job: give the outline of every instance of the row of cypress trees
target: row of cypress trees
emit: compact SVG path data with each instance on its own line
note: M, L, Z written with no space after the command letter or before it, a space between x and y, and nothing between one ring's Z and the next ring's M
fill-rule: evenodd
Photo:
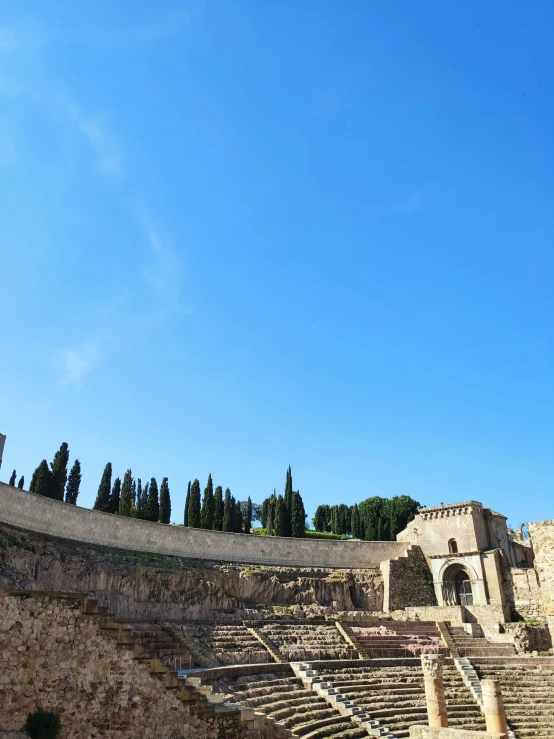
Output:
M124 473L123 484L118 476L112 486L112 464L108 461L104 470L93 509L108 513L162 523L169 524L171 515L171 501L167 476L163 478L159 491L157 482L154 477L142 487L141 478L134 479L130 468Z
M299 491L293 491L292 474L290 464L286 476L286 481L284 495L277 496L275 492L263 501L261 516L262 523L268 535L301 538L305 536L306 522L306 515L302 498Z
M67 469L69 460L69 450L67 442L63 442L50 465L44 458L34 471L29 488L30 492L54 499L72 504L76 504L81 481L81 466L79 460L75 460L68 477ZM16 471L14 470L10 479L10 484L15 485ZM18 484L19 489L23 489L25 477L21 477Z
M201 490L198 478L188 484L184 512L184 526L203 529L241 533L250 533L252 522L252 502L250 496L245 504L237 501L228 487L223 494L222 486L217 486L214 493L212 477L210 473L201 503Z

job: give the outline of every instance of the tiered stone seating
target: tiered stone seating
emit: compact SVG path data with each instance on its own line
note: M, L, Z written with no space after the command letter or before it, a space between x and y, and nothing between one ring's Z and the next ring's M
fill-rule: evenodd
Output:
M304 737L311 739L358 739L367 738L367 732L348 718L342 716L322 698L309 689L305 688L301 680L294 677L290 676L284 677L269 673L245 676L233 679L220 679L214 681L214 689L226 693L227 700L253 708L266 714L293 731L295 736Z
M348 699L352 700L369 715L371 719L376 719L398 739L409 736L409 726L414 725L426 725L428 721L424 689L424 680L419 659L403 659L397 664L392 661L380 660L379 665L358 667L348 663L336 668L318 670L320 676L330 681L337 690ZM447 659L444 669L444 685L450 727L476 731L485 729L485 721L479 706L464 683L452 660Z
M272 658L264 647L248 629L243 624L207 624L185 623L180 626L183 633L191 643L195 653L206 658L211 665L221 665L271 662Z
M439 630L434 622L402 622L394 621L365 626L352 624L348 627L360 646L362 653L366 658L392 657L405 657L418 656L424 653L448 653L442 642Z
M542 658L538 660L519 658L508 659L500 657L480 658L471 660L481 679L492 679L500 681L508 723L519 739L552 739L554 735L554 659Z
M448 630L460 655L471 659L479 657L505 657L516 656L515 648L513 644L505 643L499 643L489 642L482 633L481 636L473 636L467 633L463 627L455 627L448 624Z
M359 657L355 649L343 639L342 635L334 624L322 622L314 623L298 621L294 622L278 622L260 625L256 628L262 636L270 643L275 645L286 661L320 660L339 659L354 659Z
M123 627L124 631L128 631L133 637L135 642L141 645L151 656L160 660L162 664L171 667L176 670L186 669L191 666L191 658L187 649L178 641L171 636L157 624L139 622L141 623L124 622Z

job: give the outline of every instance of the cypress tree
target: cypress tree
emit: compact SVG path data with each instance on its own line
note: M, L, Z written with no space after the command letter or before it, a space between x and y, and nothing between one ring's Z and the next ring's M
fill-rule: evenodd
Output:
M59 451L55 454L54 459L51 465L52 472L51 479L51 497L57 500L63 501L66 482L67 480L67 467L69 456L68 444L63 442L60 447Z
M225 492L224 505L224 510L223 519L222 530L227 532L232 531L233 519L232 508L232 504L231 493L228 487Z
M242 513L239 502L235 500L234 496L231 496L231 531L238 533L242 533L242 526L243 524Z
M111 489L112 467L111 463L108 462L105 467L98 490L97 496L94 504L93 509L105 512L110 512L110 493Z
M214 512L214 498L212 477L209 473L206 489L205 487L201 512L201 528L210 530L213 528Z
M119 506L121 491L121 481L119 477L117 477L113 485L110 497L109 508L109 512L113 514L117 514L119 510Z
M137 503L137 519L143 520L147 520L148 496L149 484L146 482Z
M195 479L193 483L192 482L188 512L188 527L200 528L201 522L201 513L200 490L200 484L198 479Z
M133 478L131 485L131 496L133 504L136 508L137 492L137 484L135 480Z
M81 479L81 468L79 460L76 459L69 475L66 489L65 502L75 505L77 501Z
M305 511L302 499L299 492L293 492L292 501L291 528L291 536L298 538L303 538L305 535Z
M160 491L160 522L166 524L170 524L171 512L171 503L168 482L168 478L164 477L161 484Z
M122 516L129 517L131 516L132 504L132 485L133 481L132 472L129 468L125 473L118 506L118 514Z
M290 465L289 465L286 476L286 483L285 487L284 500L287 510L290 516L292 513L292 499L293 493L292 478L292 474Z
M223 530L223 522L224 510L223 495L222 486L217 486L215 490L214 502L214 506L213 529L219 531Z
M287 536L287 523L288 513L285 502L284 497L279 494L275 508L275 536Z
M11 476L9 480L9 485L11 486L15 486L16 476L16 470L14 469Z
M351 527L352 537L356 539L361 539L362 537L361 521L360 516L359 509L356 503L352 508Z
M138 513L140 503L142 494L142 487L141 478L137 478L136 491L135 505L136 507L136 517L139 518Z
M146 520L153 522L159 522L160 510L158 488L157 482L155 478L151 478L149 488L146 510Z
M21 477L18 483L18 487L19 489L23 489L24 487L24 476L21 476Z
M189 480L188 484L186 497L184 511L184 526L188 526L188 512L190 499L191 487L191 481Z
M252 501L249 495L247 502L245 518L244 525L244 531L246 534L250 534L252 523Z
M44 458L33 474L29 491L33 493L47 497L51 497L51 479L52 475L47 462Z

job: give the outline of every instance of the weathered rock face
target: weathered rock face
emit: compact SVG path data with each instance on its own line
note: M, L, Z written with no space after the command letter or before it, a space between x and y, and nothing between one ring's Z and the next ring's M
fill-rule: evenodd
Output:
M383 600L383 580L378 570L359 570L347 571L275 567L255 567L247 565L212 563L176 557L115 550L33 534L2 525L0 529L0 587L89 593L108 606L113 614L123 617L154 619L203 619L250 615L248 609L268 610L272 607L301 607L315 613L327 610L381 610Z
M529 534L533 547L535 555L535 568L538 574L542 596L542 600L544 608L544 612L550 624L554 624L554 520L529 523Z
M21 730L28 714L39 706L59 714L62 722L61 739L183 739L193 737L197 739L261 739L266 737L266 731L250 730L240 719L238 713L197 715L195 702L183 703L173 691L166 690L162 682L151 675L147 663L133 660L132 651L118 649L113 641L99 630L99 618L82 615L79 603L72 599L40 596L29 598L0 596L0 729Z

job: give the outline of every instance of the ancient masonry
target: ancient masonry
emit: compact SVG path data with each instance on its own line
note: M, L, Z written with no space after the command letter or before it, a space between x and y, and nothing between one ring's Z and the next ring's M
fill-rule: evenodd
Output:
M486 727L508 727L509 737L551 739L554 710L554 660L550 627L554 624L554 521L530 524L528 540L507 530L505 517L473 501L421 510L395 542L309 541L209 532L120 518L42 498L0 483L0 731L21 731L28 713L41 705L61 715L63 739L174 739L190 737L201 739L361 739L366 736L487 739Z

